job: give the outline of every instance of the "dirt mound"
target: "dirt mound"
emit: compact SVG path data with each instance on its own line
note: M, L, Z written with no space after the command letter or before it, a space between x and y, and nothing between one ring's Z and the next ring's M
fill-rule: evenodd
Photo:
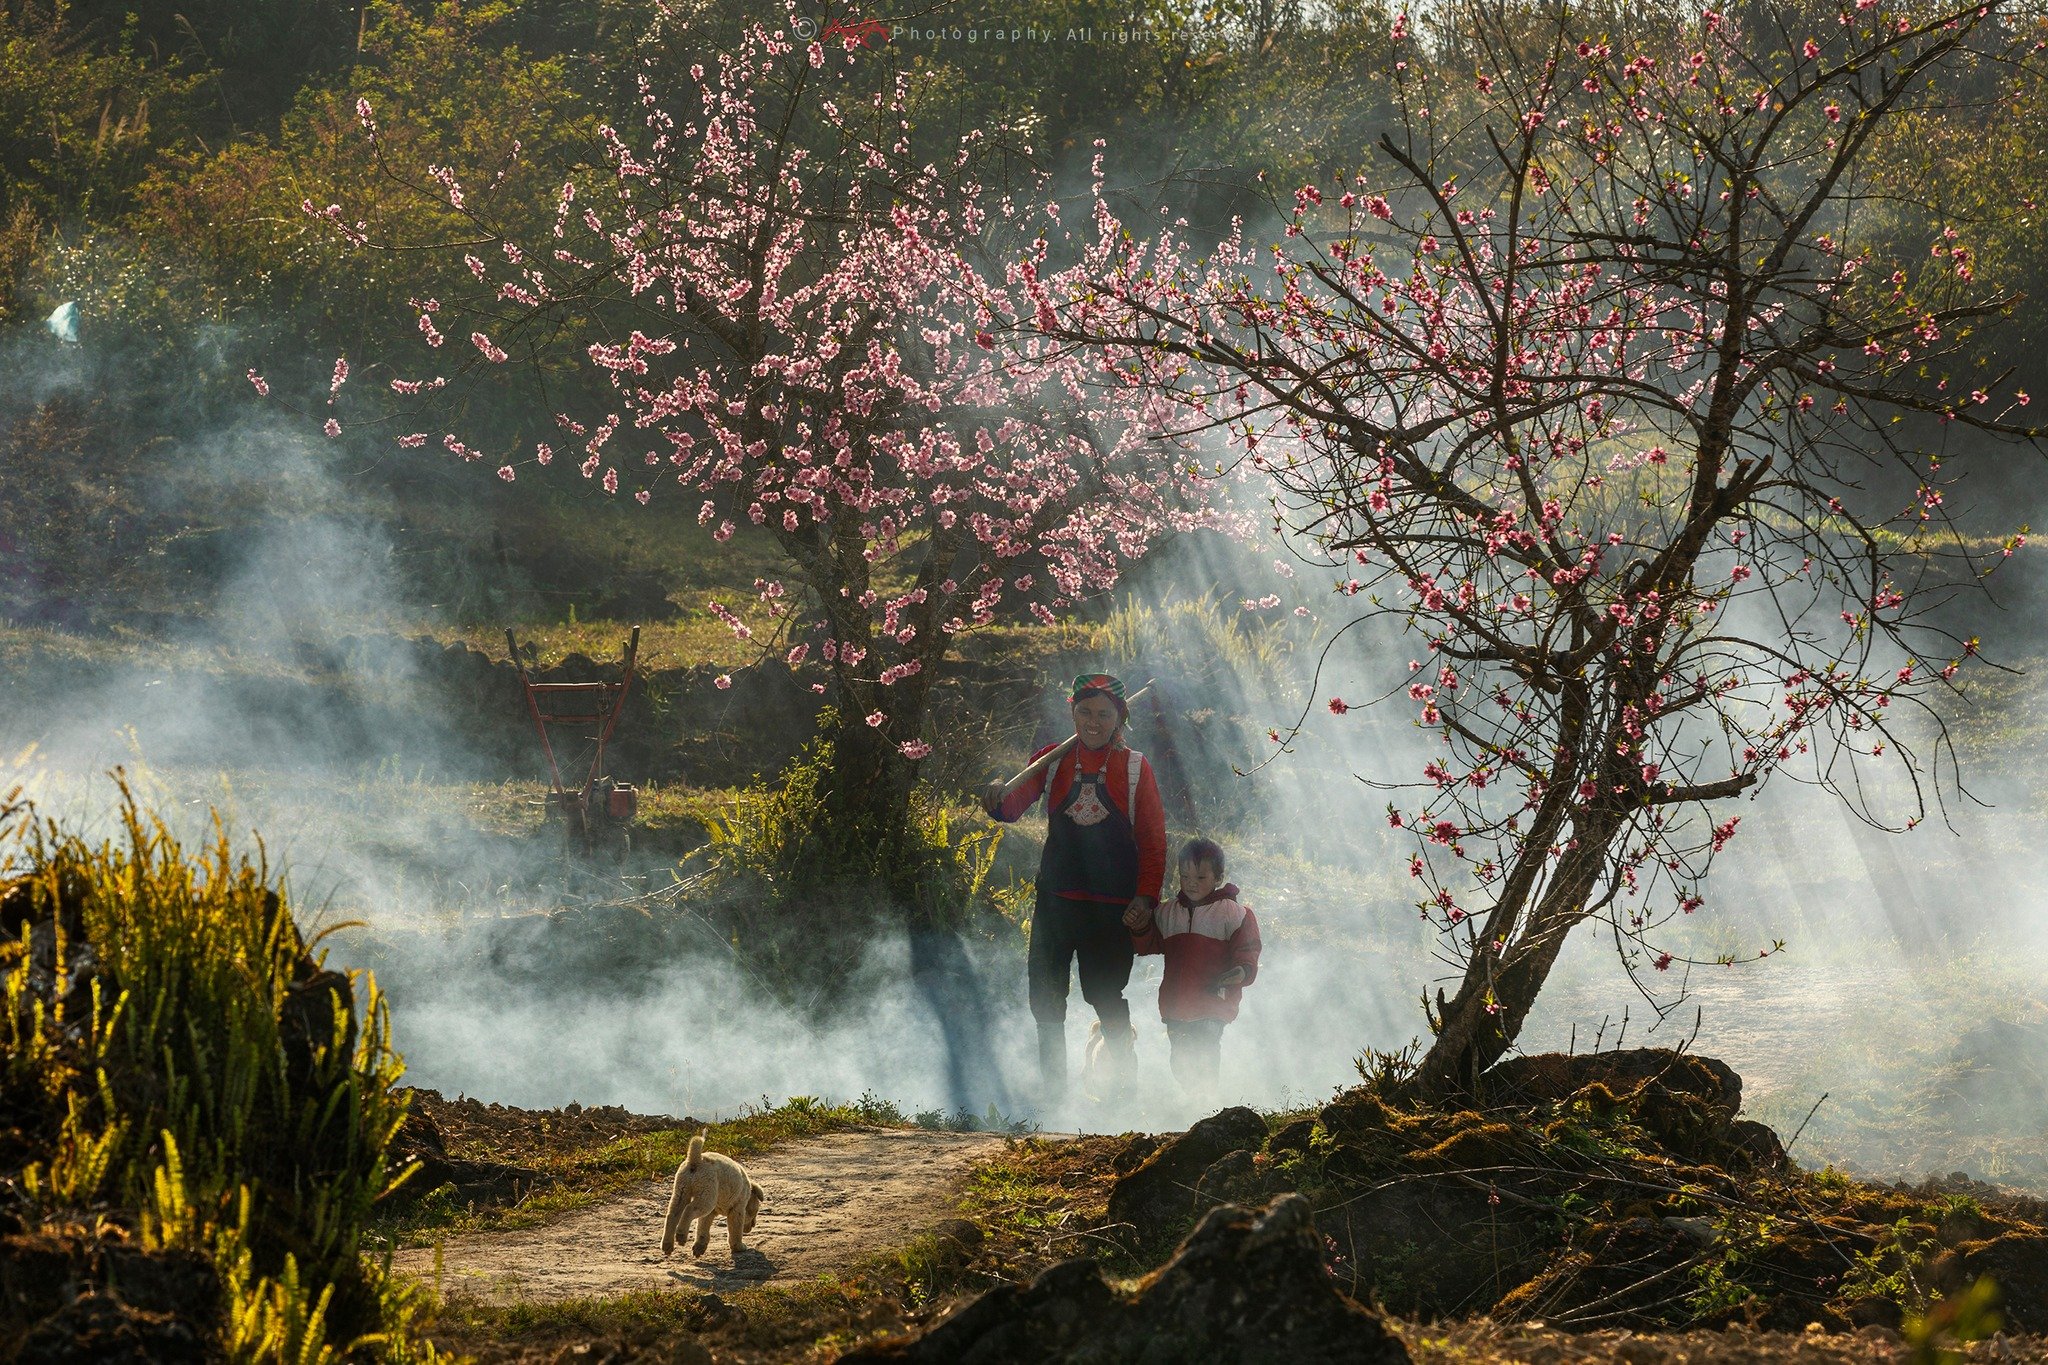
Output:
M0 1237L0 1342L20 1342L19 1351L8 1358L59 1365L182 1365L211 1359L218 1350L213 1331L221 1309L221 1286L207 1258L187 1251L145 1251L132 1245L119 1225L61 1225L22 1230L12 1215L0 1214L0 1225L13 1227Z
M1592 1055L1520 1057L1483 1077L1482 1098L1468 1107L1405 1107L1365 1087L1341 1094L1315 1117L1290 1123L1263 1143L1229 1110L1174 1140L1136 1139L1119 1159L1110 1222L1130 1221L1137 1245L1163 1243L1206 1207L1297 1190L1310 1198L1339 1283L1356 1296L1374 1295L1396 1312L1434 1317L1476 1314L1578 1328L1749 1325L1797 1332L1813 1321L1838 1330L1893 1325L1986 1276L2005 1288L2009 1324L2035 1332L2048 1294L2048 1240L2035 1208L1930 1187L1882 1189L1791 1167L1774 1132L1739 1117L1741 1078L1722 1063L1660 1049Z
M1202 1211L1222 1201L1202 1194L1205 1173L1235 1153L1243 1157L1242 1166L1250 1166L1250 1153L1262 1147L1267 1132L1264 1120L1254 1110L1240 1107L1225 1110L1192 1126L1186 1133L1171 1138L1137 1138L1119 1159L1119 1178L1109 1201L1111 1227L1137 1235L1127 1239L1143 1245L1146 1231L1165 1227L1177 1230Z
M930 1362L937 1365L1056 1365L1062 1362L1219 1360L1392 1365L1410 1358L1376 1313L1339 1293L1326 1273L1308 1201L1284 1195L1260 1214L1230 1205L1211 1209L1169 1260L1126 1295L1111 1287L1094 1260L1069 1260L1049 1268L1027 1285L1002 1285L960 1309L920 1336L864 1348L840 1357L842 1362Z

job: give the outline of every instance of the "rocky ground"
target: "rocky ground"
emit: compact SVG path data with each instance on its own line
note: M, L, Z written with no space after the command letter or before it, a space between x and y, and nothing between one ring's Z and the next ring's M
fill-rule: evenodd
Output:
M1286 1360L1737 1365L1957 1359L2048 1361L2048 1206L1970 1181L1884 1188L1795 1167L1770 1130L1739 1118L1741 1079L1710 1060L1651 1050L1522 1060L1492 1074L1484 1101L1432 1110L1396 1105L1365 1088L1342 1094L1316 1113L1279 1118L1227 1109L1181 1134L981 1139L968 1169L933 1162L916 1142L811 1138L749 1159L762 1170L812 1170L818 1198L810 1216L832 1221L867 1181L922 1185L915 1216L896 1216L798 1277L717 1277L724 1250L714 1250L708 1285L579 1284L580 1294L450 1294L433 1329L442 1344L493 1361L877 1361ZM487 1123L443 1130L451 1161L503 1150L509 1133L601 1132L658 1119L497 1110ZM607 1201L620 1231L653 1232L657 1194L642 1188ZM534 1251L570 1238L593 1264L609 1252L566 1220L559 1236L528 1234ZM443 1252L443 1276L469 1252L454 1241ZM812 1186L798 1181L785 1205L812 1202ZM516 1231L493 1254L523 1256Z

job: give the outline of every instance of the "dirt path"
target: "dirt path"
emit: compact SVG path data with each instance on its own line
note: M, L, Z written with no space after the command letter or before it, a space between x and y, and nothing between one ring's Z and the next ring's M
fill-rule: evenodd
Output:
M687 1286L724 1291L763 1283L808 1279L909 1239L949 1213L968 1165L1003 1142L999 1135L874 1129L834 1134L769 1151L745 1164L768 1197L736 1263L728 1252L724 1221L715 1222L710 1251L697 1261L680 1245L664 1262L660 1246L670 1181L666 1178L539 1228L453 1237L442 1246L441 1290L497 1302L603 1296L638 1290ZM431 1281L436 1253L431 1247L398 1252L396 1268Z

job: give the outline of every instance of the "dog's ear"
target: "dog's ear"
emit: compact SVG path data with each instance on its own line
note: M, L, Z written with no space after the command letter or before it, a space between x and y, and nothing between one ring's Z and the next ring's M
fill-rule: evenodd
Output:
M765 1191L757 1184L751 1184L750 1200L757 1205L765 1202Z

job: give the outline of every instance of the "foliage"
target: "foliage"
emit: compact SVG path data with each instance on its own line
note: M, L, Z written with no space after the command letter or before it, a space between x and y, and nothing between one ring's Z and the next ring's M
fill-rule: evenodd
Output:
M94 848L46 823L1 830L8 864L20 869L4 891L11 911L27 913L21 939L0 953L6 988L4 1084L13 1102L39 1116L48 1146L20 1172L21 1184L49 1217L107 1207L138 1224L144 1246L194 1249L211 1256L227 1292L224 1346L231 1360L324 1362L375 1345L391 1360L434 1355L407 1336L416 1301L362 1254L373 1203L406 1174L390 1169L384 1152L405 1113L385 1002L368 976L353 983L363 994L360 1029L336 977L320 978L263 866L234 858L223 836L195 859L129 800L121 840Z
M1942 424L2031 441L2024 392L1991 393L1966 374L1977 322L2009 305L1953 248L1935 258L1918 298L1865 268L1856 174L1889 116L2026 43L2031 32L2001 9L1858 14L1822 47L1791 8L1732 18L1630 15L1593 34L1578 10L1476 1L1448 15L1430 46L1397 21L1405 119L1367 171L1294 193L1283 245L1268 251L1238 235L1201 260L1176 233L1136 237L1099 201L1087 281L1038 322L1050 337L1101 349L1115 374L1172 402L1276 487L1275 518L1367 621L1385 617L1424 638L1405 687L1421 729L1442 744L1387 820L1413 837L1418 906L1464 969L1458 992L1429 1015L1436 1041L1415 1079L1428 1092L1464 1086L1512 1042L1573 927L1603 917L1636 964L1670 967L1656 931L1698 908L1704 870L1736 829L1704 812L1788 766L1853 800L1859 763L1902 762L1917 775L1952 776L1941 740L1917 749L1888 708L1925 713L1978 647L1931 622L1928 611L2002 562L1954 537L1944 507Z
M1755 1299L1757 1291L1743 1278L1757 1255L1769 1246L1774 1230L1774 1220L1769 1216L1733 1210L1715 1219L1712 1249L1690 1273L1693 1288L1685 1304L1696 1319L1722 1318Z
M177 61L150 63L125 36L103 46L79 43L61 6L40 14L33 4L0 10L0 127L10 131L0 142L0 323L18 307L14 287L48 232L112 218L127 208L130 192L157 146L176 140L181 108L198 80Z
M1294 668L1297 644L1288 618L1261 618L1230 608L1218 593L1188 598L1169 591L1156 601L1129 600L1110 613L1096 632L1090 652L1099 657L1124 658L1201 696L1276 691L1283 693L1299 684Z
M283 114L274 136L241 139L213 153L165 156L137 190L138 209L125 225L125 242L92 236L57 257L52 267L89 309L171 334L201 322L234 324L258 339L287 337L357 355L367 350L409 298L428 298L455 288L469 275L459 255L424 249L461 236L465 224L429 194L428 164L475 174L477 200L511 220L590 147L595 130L567 60L530 56L504 40L522 13L518 5L438 6L421 16L391 3L372 3L364 9L363 49L354 67L331 84L310 85ZM326 206L343 202L388 251L362 250L327 229ZM167 256L189 283L164 299L143 295ZM421 168L419 186L391 180L385 161ZM357 108L366 99L377 109L376 138L366 141ZM152 268L140 275L118 273L122 257L139 253Z

